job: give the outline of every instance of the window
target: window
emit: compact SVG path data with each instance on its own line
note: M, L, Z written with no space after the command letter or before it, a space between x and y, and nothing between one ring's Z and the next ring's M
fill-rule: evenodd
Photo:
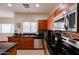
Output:
M37 32L37 22L31 22L31 32Z
M14 24L11 24L11 32L14 33Z
M30 32L30 22L24 22L23 25L23 32Z
M0 25L0 34L1 32L1 23Z
M23 32L29 33L33 33L37 32L37 22L23 22Z
M1 32L4 33L13 33L14 31L14 24L2 24L1 28Z

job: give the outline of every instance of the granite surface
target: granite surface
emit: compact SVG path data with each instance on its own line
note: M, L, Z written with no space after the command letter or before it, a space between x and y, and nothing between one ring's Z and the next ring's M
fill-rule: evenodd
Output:
M16 45L18 43L10 42L3 42L5 43L0 43L0 55L4 54L4 53Z

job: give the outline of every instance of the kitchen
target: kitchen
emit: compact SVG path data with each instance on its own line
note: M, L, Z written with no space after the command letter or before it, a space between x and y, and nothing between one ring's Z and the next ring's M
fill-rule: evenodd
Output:
M50 54L54 55L55 54L50 52L52 48L51 48L49 43L51 42L50 40L52 37L52 33L56 32L56 30L61 32L58 33L62 33L63 36L67 36L63 34L66 32L64 31L68 32L72 32L73 34L69 33L67 34L73 35L75 33L73 32L78 32L78 17L77 19L78 15L77 17L78 11L78 4L74 3L38 3L40 4L32 3L25 4L19 3L20 4L14 3L4 3L0 4L0 10L1 8L0 13L1 13L0 16L0 48L1 54L6 55L50 55ZM68 16L71 15L71 17L73 21L69 20L71 21L66 20L68 19L67 16ZM73 19L71 13L74 12L75 12L75 16L74 14ZM66 27L68 27L68 29L64 28ZM73 36L77 35L78 37L77 33ZM64 37L63 37L64 39L66 38ZM59 56L61 54L60 52ZM5 48L8 47L10 48ZM75 21L74 19L75 17ZM46 35L47 33L47 37ZM67 52L66 54L68 54ZM74 10L75 8L75 11ZM69 22L71 23L68 23ZM64 26L65 24L65 27Z

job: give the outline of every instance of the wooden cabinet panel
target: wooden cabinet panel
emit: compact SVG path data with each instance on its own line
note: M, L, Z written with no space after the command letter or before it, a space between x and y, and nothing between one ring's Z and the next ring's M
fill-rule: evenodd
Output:
M8 42L17 42L16 48L17 47L18 49L19 45L19 41L18 43L19 39L18 37L8 37Z
M11 42L18 42L18 39L20 38L16 37L8 37L8 41Z
M38 20L38 30L45 30L47 27L47 20Z
M33 43L27 43L23 42L25 43L21 42L19 45L19 48L22 49L30 48L34 48L32 44Z
M33 41L33 38L27 37L20 37L19 41L22 42L26 42Z
M21 48L34 48L34 42L33 38L27 37L28 38L22 37L24 38L20 38L20 43L19 44Z
M18 43L17 46L18 49L23 49L30 48L34 48L34 41L32 37L9 37L8 40L10 42L17 42Z
M15 45L14 47L13 47L4 53L6 55L16 55L17 53L17 49Z

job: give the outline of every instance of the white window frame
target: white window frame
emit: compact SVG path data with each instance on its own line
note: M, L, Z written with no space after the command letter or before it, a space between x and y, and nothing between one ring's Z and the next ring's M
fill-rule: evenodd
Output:
M38 22L37 21L32 21L30 22L30 21L25 21L30 23L30 29L29 28L30 32L26 32L24 31L24 27L23 27L23 33L37 33L38 30L38 24L37 24ZM35 22L36 23L36 28L37 29L36 32L32 32L32 29L31 29L31 22ZM24 22L23 22L24 23ZM24 25L23 26L24 26Z
M6 26L6 23L3 23L1 25L1 32L0 33L14 33L14 24L10 24L9 22L9 25L11 25L11 28L9 32L4 32L2 28L3 25L5 24ZM7 27L6 28L7 30Z

